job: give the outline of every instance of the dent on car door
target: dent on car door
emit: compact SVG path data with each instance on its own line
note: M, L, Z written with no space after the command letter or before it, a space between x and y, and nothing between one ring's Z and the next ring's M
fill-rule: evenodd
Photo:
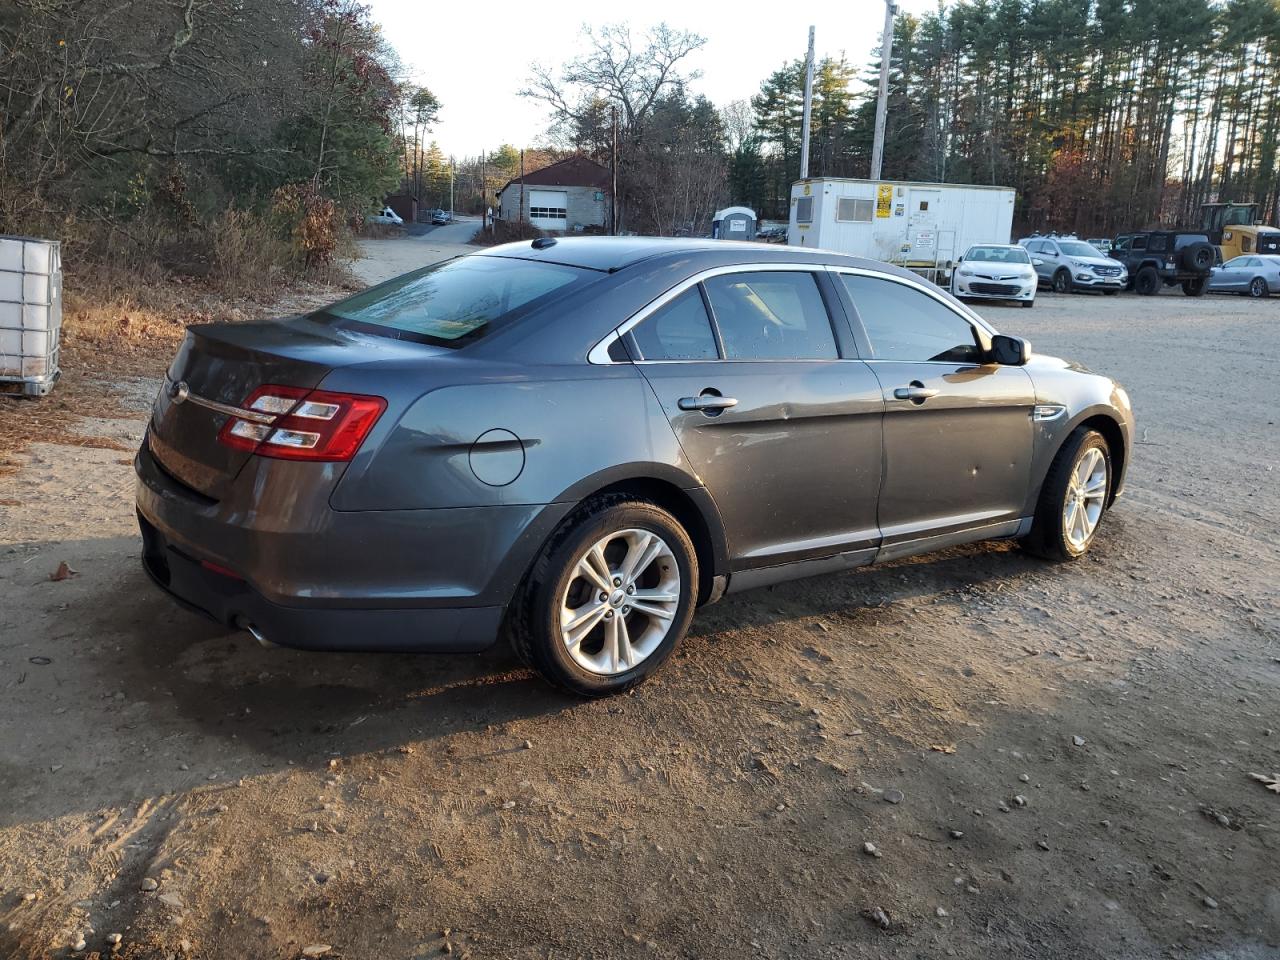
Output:
M761 270L717 275L682 292L638 324L627 339L674 430L686 456L713 497L724 521L734 569L766 568L795 561L850 555L850 562L870 561L877 543L876 504L881 478L881 420L883 405L878 381L862 361L840 357L852 353L851 342L841 350L820 287L831 282L809 271Z
M946 303L914 285L871 275L841 274L841 278L872 348L868 364L880 380L884 397L884 477L877 515L884 541L878 560L912 552L932 537L942 541L966 539L965 533L993 536L1012 534L1017 528L1027 497L1033 448L1032 409L1035 403L1033 382L1023 368L986 363L980 339L972 323Z

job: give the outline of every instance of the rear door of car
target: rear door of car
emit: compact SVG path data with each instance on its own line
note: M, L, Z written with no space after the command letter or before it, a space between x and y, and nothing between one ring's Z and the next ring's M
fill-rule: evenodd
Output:
M855 317L870 344L869 365L878 378L884 394L884 476L877 516L883 540L878 560L916 551L931 539L945 540L967 531L984 531L987 536L1004 535L1016 529L1027 499L1033 448L1032 412L1035 402L1034 384L1023 368L985 362L981 336L973 320L923 284L867 271L841 270L836 273L851 301Z
M624 339L657 397L687 457L713 497L724 521L735 571L847 554L869 561L880 538L875 518L881 478L881 423L884 405L878 380L857 354L851 331L830 278L818 267L775 265L717 269L657 300Z

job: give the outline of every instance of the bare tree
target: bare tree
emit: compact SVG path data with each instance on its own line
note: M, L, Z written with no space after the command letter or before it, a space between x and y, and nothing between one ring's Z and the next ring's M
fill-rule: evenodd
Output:
M584 25L582 32L588 47L587 52L567 62L557 71L547 65L535 64L531 67L531 77L520 94L550 106L555 124L589 127L598 123L599 106L602 102L619 108L620 124L626 136L639 132L660 97L699 76L697 72L681 73L680 63L705 45L706 39L689 31L677 30L663 23L655 27L637 42L628 25L608 25L598 28Z

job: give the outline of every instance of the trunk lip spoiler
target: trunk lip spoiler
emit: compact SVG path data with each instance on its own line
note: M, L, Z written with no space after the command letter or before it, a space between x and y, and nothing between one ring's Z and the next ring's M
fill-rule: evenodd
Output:
M172 382L166 377L166 391L173 404L191 403L219 413L264 425L271 425L278 419L278 415L251 410L208 399L192 392L185 381Z

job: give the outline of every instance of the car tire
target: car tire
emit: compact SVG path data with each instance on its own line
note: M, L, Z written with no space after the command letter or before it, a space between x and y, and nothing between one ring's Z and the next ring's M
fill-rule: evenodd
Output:
M1263 277L1255 277L1250 283L1247 293L1249 297L1256 299L1265 298L1269 295L1269 290L1267 282Z
M1148 296L1154 295L1159 292L1161 281L1158 271L1153 266L1145 266L1140 269L1134 280L1134 289L1139 295Z
M1056 456L1044 480L1031 530L1022 542L1024 549L1037 556L1054 561L1072 561L1088 551L1108 505L1112 481L1112 467L1109 446L1101 434L1087 427L1080 427L1069 436Z
M1203 278L1191 279L1182 281L1181 286L1183 293L1188 296L1195 297L1203 296L1208 291L1208 277Z
M578 696L597 697L623 692L642 682L664 663L686 632L696 604L699 571L695 549L686 531L671 514L652 503L618 495L588 500L566 519L542 550L517 598L510 621L512 645L520 658L553 685ZM635 592L628 595L625 565L633 549L641 562L652 549L654 556L635 571ZM604 573L592 560L596 549L609 569L612 589L607 595L600 580ZM635 596L675 597L644 604L654 612L642 612ZM576 636L564 613L583 610Z
M1071 275L1069 271L1065 269L1060 269L1054 274L1052 282L1052 288L1055 293L1071 293L1073 288L1073 283Z

